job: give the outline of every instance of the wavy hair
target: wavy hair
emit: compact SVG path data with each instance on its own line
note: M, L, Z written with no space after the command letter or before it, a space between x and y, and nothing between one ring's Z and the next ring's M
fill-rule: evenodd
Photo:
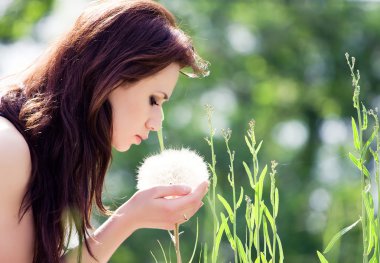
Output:
M65 236L74 229L78 232L80 249L84 242L91 255L93 255L87 242L88 231L91 227L90 219L93 203L105 214L111 213L103 206L101 198L105 175L111 161L112 109L107 99L110 92L122 82L132 83L158 72L174 62L183 67L191 67L193 72L192 76L207 76L207 62L201 59L194 50L190 39L177 25L174 16L160 4L147 0L140 1L109 0L93 2L80 16L70 31L54 44L44 56L32 66L20 85L11 87L0 99L0 115L10 120L24 137L29 146L32 164L32 174L20 209L19 220L31 208L33 212L35 235L35 244L33 262L42 262L57 263L66 250ZM82 258L79 252L78 261Z

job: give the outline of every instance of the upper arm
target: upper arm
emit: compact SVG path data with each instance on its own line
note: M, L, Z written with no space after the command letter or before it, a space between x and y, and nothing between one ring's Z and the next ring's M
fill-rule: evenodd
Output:
M0 116L0 262L30 262L30 259L33 255L34 231L32 211L27 211L20 222L19 211L23 197L24 197L30 177L31 171L31 160L28 146L24 138L10 122Z
M6 206L13 211L18 210L26 190L26 187L30 177L31 169L31 160L28 146L24 138L10 122L0 116L0 200L2 208Z

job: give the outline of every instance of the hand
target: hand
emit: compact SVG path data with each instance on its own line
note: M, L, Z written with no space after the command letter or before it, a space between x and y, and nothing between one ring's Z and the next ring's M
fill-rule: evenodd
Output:
M191 188L183 185L160 186L138 191L123 205L115 212L122 216L124 215L128 215L127 224L131 227L131 223L135 229L146 228L154 228L168 230L173 230L176 223L180 224L186 221L185 215L189 219L194 215L203 204L202 199L207 192L209 183L206 180L191 192ZM172 199L171 200L164 197L177 196L176 198Z

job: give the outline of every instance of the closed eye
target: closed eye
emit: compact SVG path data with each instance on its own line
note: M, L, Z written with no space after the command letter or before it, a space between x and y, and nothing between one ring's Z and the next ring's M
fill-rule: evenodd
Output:
M152 106L156 105L159 106L159 104L157 102L156 98L154 96L150 96L150 105Z

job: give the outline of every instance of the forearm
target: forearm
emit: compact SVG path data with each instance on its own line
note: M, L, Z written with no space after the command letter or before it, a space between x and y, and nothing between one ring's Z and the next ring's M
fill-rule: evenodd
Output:
M85 263L95 262L104 263L108 261L112 255L125 239L129 237L136 229L133 225L133 221L128 214L122 213L124 212L118 210L102 225L97 229L91 237L87 238L88 243L91 250L97 261L91 256L87 249L85 245L83 245L82 250L82 262ZM78 248L76 248L71 251L63 258L61 262L68 263L77 263Z

